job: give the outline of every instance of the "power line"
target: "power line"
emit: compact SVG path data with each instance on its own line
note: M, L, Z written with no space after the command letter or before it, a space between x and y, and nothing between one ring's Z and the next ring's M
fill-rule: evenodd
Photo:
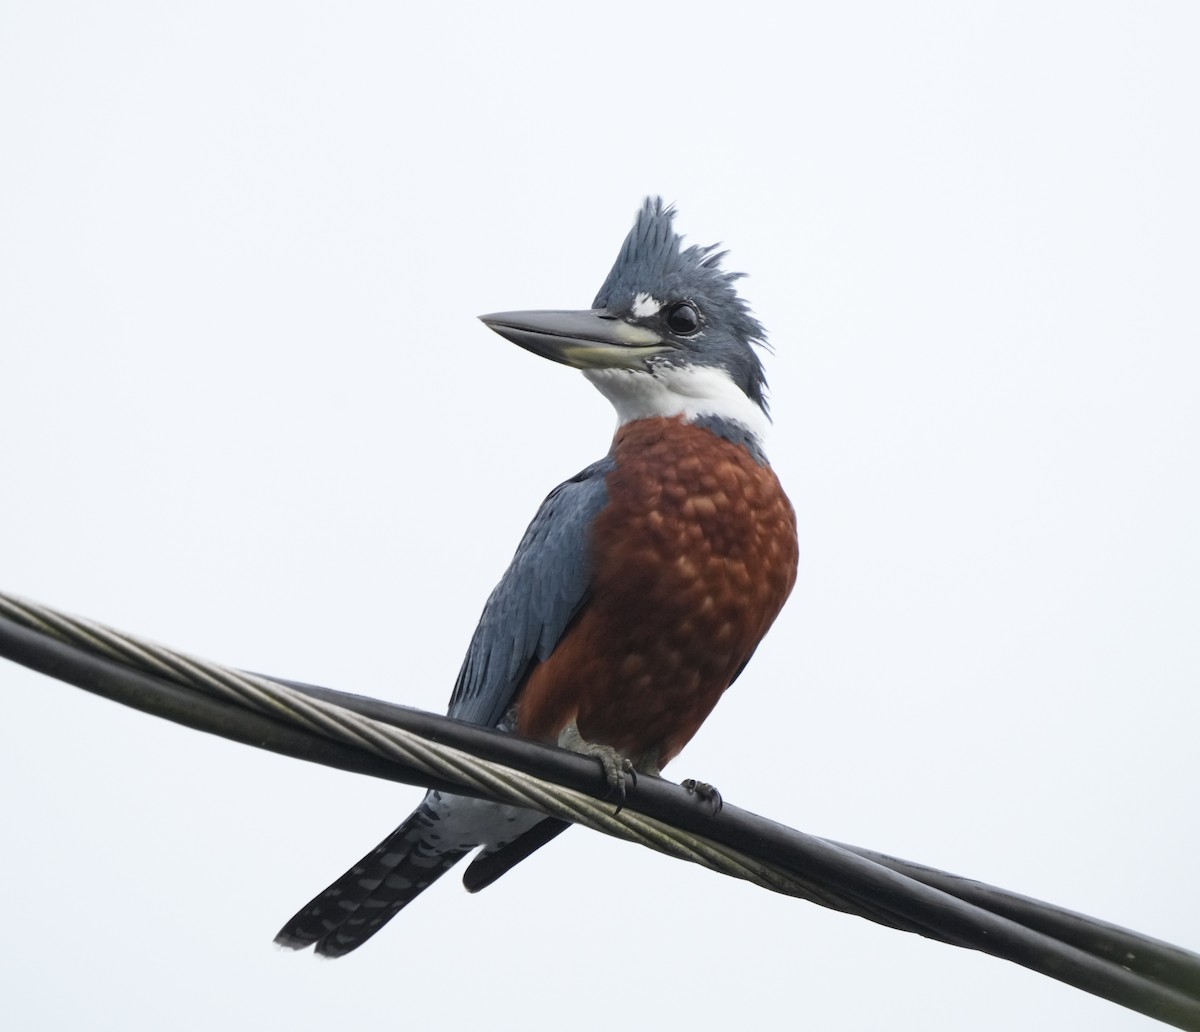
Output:
M1110 924L932 868L808 835L729 805L717 812L678 785L642 775L628 787L620 813L604 795L606 787L593 760L487 729L378 700L224 667L0 592L0 655L112 700L197 729L293 757L382 778L478 796L529 807L771 889L879 923L1009 960L1180 1028L1200 1030L1200 955ZM468 887L481 888L491 880L485 868Z

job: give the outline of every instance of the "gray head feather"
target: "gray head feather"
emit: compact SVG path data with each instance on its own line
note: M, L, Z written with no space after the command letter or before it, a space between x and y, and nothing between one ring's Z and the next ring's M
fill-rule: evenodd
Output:
M612 268L592 304L630 317L636 297L642 293L665 303L664 312L677 301L690 301L700 310L702 325L700 332L689 338L673 338L680 350L660 359L664 363L714 365L723 367L748 397L767 411L765 373L753 345L766 346L766 333L733 285L743 274L722 270L721 261L727 252L717 250L719 245L683 247L683 238L673 229L674 209L657 197L646 198Z

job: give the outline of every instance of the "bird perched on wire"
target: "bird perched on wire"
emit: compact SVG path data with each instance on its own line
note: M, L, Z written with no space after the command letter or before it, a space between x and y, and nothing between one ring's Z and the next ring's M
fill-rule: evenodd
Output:
M590 310L512 312L481 317L498 334L540 356L577 368L615 407L619 423L608 454L550 492L527 530L511 564L485 605L451 698L448 715L595 756L618 795L629 771L656 775L684 747L743 668L777 615L796 580L797 545L794 513L762 450L768 422L764 370L753 345L765 343L763 329L734 288L739 275L724 271L716 247L684 247L673 227L674 209L647 198ZM338 957L358 947L469 851L484 847L464 879L472 890L486 884L565 826L525 809L431 791L413 814L368 855L294 916L276 937L280 945Z

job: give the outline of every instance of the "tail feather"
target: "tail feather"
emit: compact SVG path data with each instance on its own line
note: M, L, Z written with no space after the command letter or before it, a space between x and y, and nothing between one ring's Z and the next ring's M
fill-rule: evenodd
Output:
M490 885L505 873L570 827L569 823L552 818L545 818L522 835L505 844L484 849L471 863L463 876L463 882L468 892L475 893Z
M346 873L308 903L277 933L276 944L296 950L315 944L318 954L337 958L360 946L419 894L469 852L470 848L447 848L436 830L438 819L426 800L404 823Z

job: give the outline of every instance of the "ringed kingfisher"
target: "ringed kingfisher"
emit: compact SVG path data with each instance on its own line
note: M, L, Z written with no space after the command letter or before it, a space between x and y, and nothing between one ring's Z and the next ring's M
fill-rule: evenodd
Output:
M648 197L589 311L514 311L480 317L495 332L537 355L578 369L615 407L619 423L608 454L550 492L532 520L505 574L486 602L449 702L449 716L595 756L613 789L622 794L626 772L656 775L687 743L746 664L783 605L797 574L795 514L762 450L768 419L763 367L753 345L766 343L763 329L734 288L739 274L723 271L717 247L685 246L673 227L674 208ZM483 846L475 867L511 847L518 861L534 849L517 847L549 819L524 809L430 790L418 808L374 850L296 914L275 939L282 946L338 957L358 947L468 852Z

